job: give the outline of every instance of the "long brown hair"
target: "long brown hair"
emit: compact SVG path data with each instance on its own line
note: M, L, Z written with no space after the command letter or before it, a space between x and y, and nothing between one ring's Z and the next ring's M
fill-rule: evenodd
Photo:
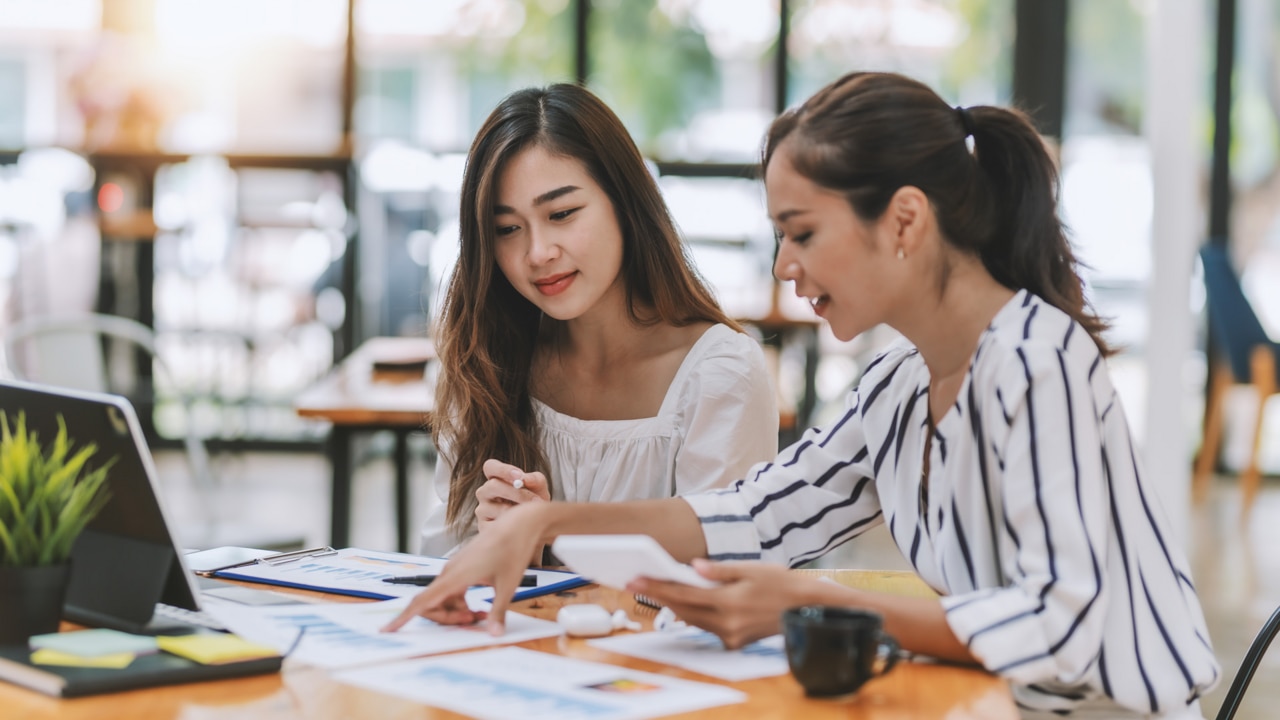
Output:
M1010 289L1026 289L1080 322L1104 356L1112 352L1101 336L1108 325L1086 305L1077 261L1057 211L1058 170L1030 121L1018 110L989 106L952 108L923 83L897 74L860 72L845 75L772 122L763 151L763 168L786 138L795 169L818 185L843 194L859 218L870 221L882 216L895 192L906 185L918 188L929 198L945 240L958 249L976 254L996 280ZM972 135L972 153L967 143Z
M610 199L623 237L622 271L628 316L640 327L664 323L679 327L706 321L739 327L725 315L694 269L659 190L636 145L617 116L590 91L569 83L520 90L503 99L482 125L470 149L461 190L460 251L441 310L436 340L441 370L437 384L433 436L453 468L446 517L452 531L461 535L474 521L475 491L485 480L481 465L492 457L531 471L548 472L546 460L537 442L536 421L529 390L531 365L539 338L555 321L518 293L498 267L494 252L496 185L510 159L533 145L555 154L578 160Z

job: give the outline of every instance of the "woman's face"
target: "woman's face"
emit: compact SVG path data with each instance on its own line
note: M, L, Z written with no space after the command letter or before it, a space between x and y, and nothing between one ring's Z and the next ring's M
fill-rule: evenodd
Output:
M846 341L887 320L902 279L903 263L897 259L896 234L889 231L891 224L888 211L881 220L865 222L856 215L843 195L819 186L795 170L785 143L773 155L766 170L766 188L769 213L779 232L779 246L773 272L778 279L794 281L796 295L808 300L816 313L827 320L836 337Z
M509 161L498 179L493 217L496 231L495 253L499 267L514 288L549 316L565 322L582 316L608 297L623 302L621 267L624 242L612 203L578 160L551 153L535 145L520 152Z

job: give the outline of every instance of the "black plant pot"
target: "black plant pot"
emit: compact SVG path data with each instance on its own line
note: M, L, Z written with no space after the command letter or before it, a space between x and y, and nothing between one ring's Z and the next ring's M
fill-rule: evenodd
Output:
M32 635L54 632L58 630L70 574L70 563L51 566L0 566L0 644L25 644Z

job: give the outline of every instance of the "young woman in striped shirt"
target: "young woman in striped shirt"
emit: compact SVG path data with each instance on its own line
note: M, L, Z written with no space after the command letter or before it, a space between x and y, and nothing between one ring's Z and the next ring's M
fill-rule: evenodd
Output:
M779 229L777 277L792 281L842 340L886 322L906 338L869 365L840 419L816 429L727 489L667 500L588 506L566 504L516 509L454 560L392 627L418 612L445 623L478 621L460 598L470 584L493 583L498 594L488 621L497 632L527 554L513 551L568 533L646 532L721 586L709 590L641 579L633 588L668 604L685 620L715 632L732 648L779 631L781 610L806 603L874 608L905 649L947 660L976 663L1009 679L1025 716L1200 718L1198 699L1220 676L1186 560L1140 463L1105 363L1104 323L1087 309L1070 244L1056 215L1056 169L1031 124L1018 112L994 107L952 108L921 83L893 74L853 73L838 80L775 121L766 139L763 161L770 214ZM796 577L787 572L882 522L938 599L891 597Z

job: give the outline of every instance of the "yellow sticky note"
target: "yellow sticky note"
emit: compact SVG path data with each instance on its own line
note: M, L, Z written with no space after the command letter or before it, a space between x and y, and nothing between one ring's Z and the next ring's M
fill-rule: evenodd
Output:
M198 633L181 636L161 636L156 639L161 650L204 664L219 664L279 655L278 651L270 647L253 643L233 634Z
M31 662L35 664L59 666L105 668L121 669L127 667L135 658L135 653L117 653L87 657L50 649L39 649L31 653Z

